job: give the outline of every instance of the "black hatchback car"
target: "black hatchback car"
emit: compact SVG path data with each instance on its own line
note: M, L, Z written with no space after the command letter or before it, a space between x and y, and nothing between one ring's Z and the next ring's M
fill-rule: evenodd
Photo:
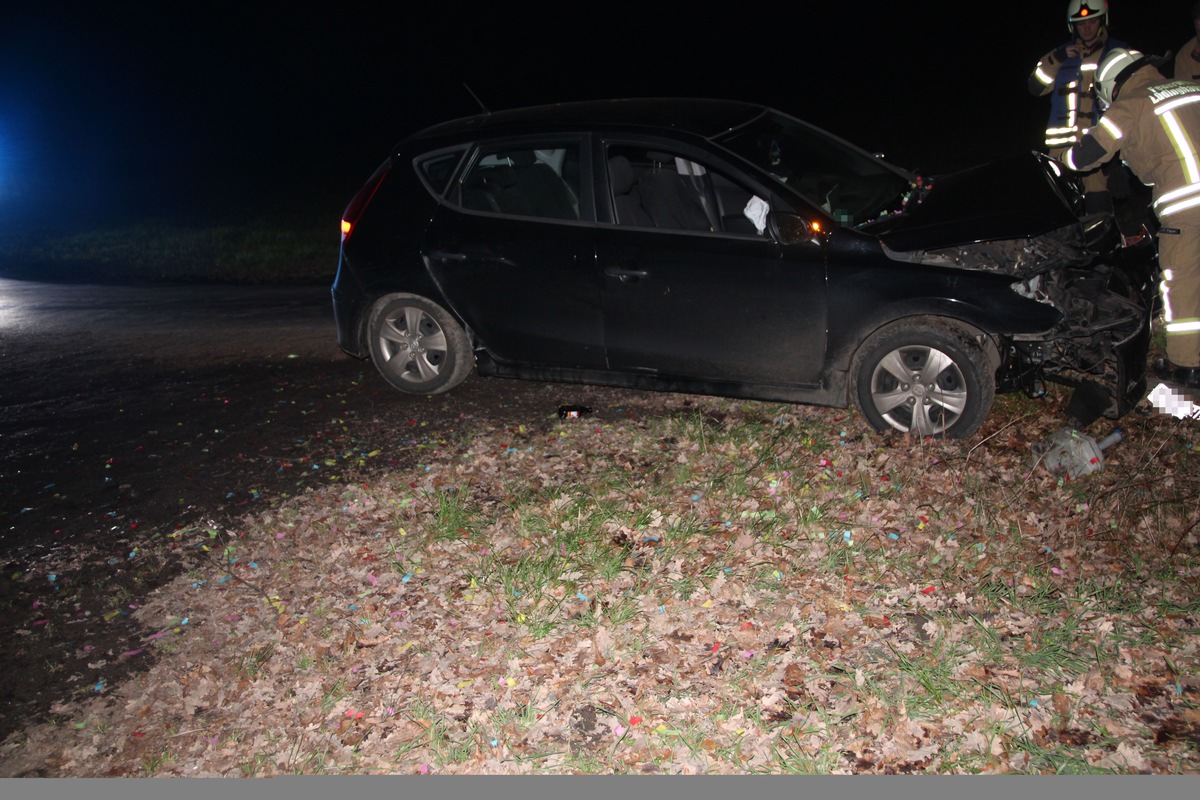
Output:
M1122 416L1144 393L1154 255L1153 242L1127 248L1111 216L1085 217L1079 187L1053 160L1033 152L926 181L801 120L760 105L720 100L634 99L572 103L483 114L431 127L401 141L348 205L343 219L340 262L332 290L340 347L353 356L371 359L389 384L409 394L450 391L476 369L480 375L588 383L838 406L857 405L871 426L923 435L970 436L986 418L997 391L1041 391L1050 380L1076 387L1090 418Z

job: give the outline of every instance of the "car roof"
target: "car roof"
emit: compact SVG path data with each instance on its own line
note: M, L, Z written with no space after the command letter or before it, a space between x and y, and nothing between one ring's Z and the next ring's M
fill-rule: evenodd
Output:
M483 113L434 125L412 135L409 140L535 133L549 128L602 130L615 128L668 129L705 138L742 126L769 110L766 106L748 102L714 99L690 98L629 98L570 102Z

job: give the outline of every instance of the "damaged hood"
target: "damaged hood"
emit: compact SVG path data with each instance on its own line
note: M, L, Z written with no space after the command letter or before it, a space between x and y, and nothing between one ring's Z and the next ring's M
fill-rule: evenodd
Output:
M1081 222L1072 206L1079 196L1071 180L1056 174L1057 163L1042 154L1030 152L935 178L932 187L915 208L864 226L862 230L876 236L888 250L901 252L934 250L985 241L1026 239Z

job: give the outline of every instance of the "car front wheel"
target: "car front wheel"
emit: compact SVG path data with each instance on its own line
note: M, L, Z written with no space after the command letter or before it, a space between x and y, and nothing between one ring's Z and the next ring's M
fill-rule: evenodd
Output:
M409 294L391 294L376 300L369 315L367 333L372 361L385 379L396 389L410 394L435 394L448 391L464 381L473 365L473 354L466 332L444 308L425 298Z
M984 351L968 334L952 323L924 319L903 321L884 328L869 337L856 355L852 369L853 391L859 408L873 427L882 431L891 429L920 436L968 437L976 431L989 413L995 394L995 379Z

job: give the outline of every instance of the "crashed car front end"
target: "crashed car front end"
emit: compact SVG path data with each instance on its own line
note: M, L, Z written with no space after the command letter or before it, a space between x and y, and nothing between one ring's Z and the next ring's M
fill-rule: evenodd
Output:
M1081 258L1080 251L1061 247L1061 238L1070 232L1061 230L1028 240L979 243L923 253L921 263L951 263L964 268L1013 272L1015 279L1010 287L1019 296L1054 307L1062 316L1055 326L1034 334L1015 333L1004 338L1005 347L997 377L999 391L1021 390L1035 396L1043 393L1048 380L1080 389L1070 414L1083 424L1099 416L1119 418L1143 398L1146 389L1145 368L1150 340L1148 318L1152 289L1151 272L1155 252L1148 243L1124 259L1142 263L1133 265Z
M1152 271L1156 256L1148 239L1145 247L1135 255L1142 260L1139 269L1102 261L1086 266L1062 267L1030 276L1014 284L1014 291L1057 308L1064 316L1060 323L1040 337L1013 336L1013 375L1009 379L1016 388L1037 388L1044 378L1083 389L1075 399L1079 407L1072 415L1081 418L1098 415L1117 419L1139 402L1146 390L1145 372L1150 341L1149 311L1152 301Z
M1152 239L1146 235L1134 244L1123 239L1111 215L1078 216L1082 206L1076 184L1045 157L1029 153L1029 157L975 170L936 185L919 208L874 225L889 257L896 261L1012 275L1011 289L1019 296L1054 308L1062 317L1046 331L1000 335L1001 365L997 372L997 389L1040 395L1050 381L1076 388L1067 414L1082 427L1100 416L1119 418L1141 400L1146 390L1145 370L1150 341L1150 316L1157 256Z

